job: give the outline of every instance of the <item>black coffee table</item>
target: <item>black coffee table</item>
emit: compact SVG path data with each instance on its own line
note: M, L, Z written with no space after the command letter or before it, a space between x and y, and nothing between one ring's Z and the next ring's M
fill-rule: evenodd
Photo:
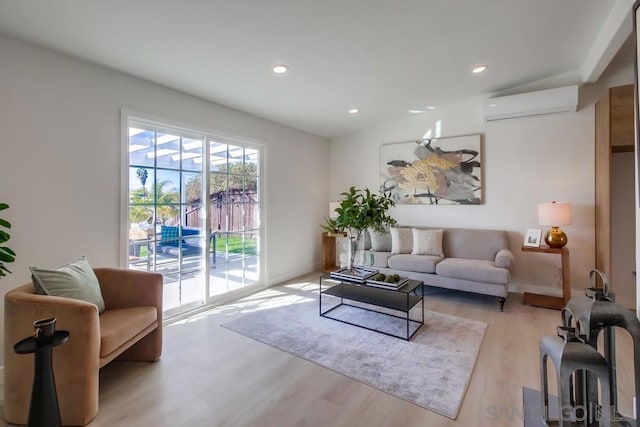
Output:
M409 341L417 332L424 323L424 298L414 291L424 283L418 280L410 280L398 289L369 286L365 283L352 282L342 279L333 278L329 275L321 275L319 281L319 312L320 316L384 334ZM328 314L342 306L349 306L405 320L406 324L406 335L399 335L375 329L363 324L354 323L333 317ZM322 295L329 295L340 298L340 303L323 312L322 307ZM347 302L354 301L367 304L374 307L380 307L400 312L404 312L404 316L387 313L373 308L367 308ZM421 303L421 320L410 319L409 311L419 303ZM410 332L410 325L416 326L414 331Z

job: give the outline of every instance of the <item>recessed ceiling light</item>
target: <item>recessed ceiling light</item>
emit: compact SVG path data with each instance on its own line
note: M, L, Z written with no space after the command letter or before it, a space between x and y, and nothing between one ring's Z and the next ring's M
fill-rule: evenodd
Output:
M286 73L289 69L290 68L286 65L284 64L280 64L273 67L273 72L277 74L282 74Z
M360 111L356 108L353 108L348 111L351 114L355 114L359 112Z
M480 73L486 70L487 68L487 66L483 65L479 66L478 66L472 69L472 72L476 74Z
M429 110L434 110L437 108L434 106L427 106L426 108Z

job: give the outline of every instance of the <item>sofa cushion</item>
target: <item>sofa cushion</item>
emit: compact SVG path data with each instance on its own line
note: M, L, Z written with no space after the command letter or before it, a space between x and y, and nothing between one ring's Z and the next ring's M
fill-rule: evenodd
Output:
M371 249L371 239L369 230L366 229L362 231L362 232L360 240L358 247L358 249L364 250L368 250Z
M453 229L444 229L443 244L443 249L446 257L494 261L497 253L502 249L509 249L509 241L507 232L502 230L464 229Z
M372 229L368 229L371 245L371 250L377 252L391 252L392 246L392 239L391 235L389 231L382 233L376 231Z
M99 316L101 337L100 358L105 357L117 350L121 346L130 340L157 321L157 311L156 307L145 306L139 307L106 310Z
M365 251L363 255L363 264L364 266L380 268L388 268L388 259L392 256L391 252L369 251Z
M428 273L435 273L437 264L443 260L443 257L425 255L397 254L399 255L392 255L388 260L388 264L390 269Z
M35 267L30 267L34 286L36 294L64 297L85 301L96 305L100 314L105 310L105 305L98 280L92 268L86 258L83 257L73 262L53 269L46 269Z
M509 271L505 269L496 267L493 261L452 258L447 258L436 264L436 273L440 276L457 279L489 283L504 284L508 284L510 276Z
M513 262L514 257L512 251L505 249L503 249L498 252L496 256L495 263L496 267L505 268L510 268Z
M413 228L412 231L413 248L411 254L414 255L430 255L442 257L444 256L442 246L443 230L429 230Z
M403 228L391 227L390 229L392 240L391 254L411 254L413 247L412 232L412 228Z

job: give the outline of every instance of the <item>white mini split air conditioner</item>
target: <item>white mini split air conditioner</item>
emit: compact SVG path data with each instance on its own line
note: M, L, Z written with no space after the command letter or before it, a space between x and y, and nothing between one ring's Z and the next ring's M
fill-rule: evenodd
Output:
M521 117L533 116L569 112L575 112L577 108L578 98L578 85L564 87L501 97L491 98L485 101L484 108L485 121L490 121Z

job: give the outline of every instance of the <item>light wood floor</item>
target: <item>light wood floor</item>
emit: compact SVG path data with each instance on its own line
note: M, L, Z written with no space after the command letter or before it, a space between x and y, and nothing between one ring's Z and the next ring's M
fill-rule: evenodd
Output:
M522 426L522 386L540 390L539 377L538 347L541 336L553 335L560 318L559 311L523 306L520 294L510 294L503 313L499 312L496 299L459 292L431 289L425 301L426 309L487 322L489 326L467 392L456 421L451 420L296 357L227 330L219 325L252 310L290 303L306 296L304 289L316 288L318 275L314 274L270 289L236 302L219 307L165 327L163 357L158 363L113 362L100 372L100 411L90 426L272 426L276 427L337 426ZM630 415L633 381L633 369L630 339L626 333L617 333L619 382L622 390L621 409Z

